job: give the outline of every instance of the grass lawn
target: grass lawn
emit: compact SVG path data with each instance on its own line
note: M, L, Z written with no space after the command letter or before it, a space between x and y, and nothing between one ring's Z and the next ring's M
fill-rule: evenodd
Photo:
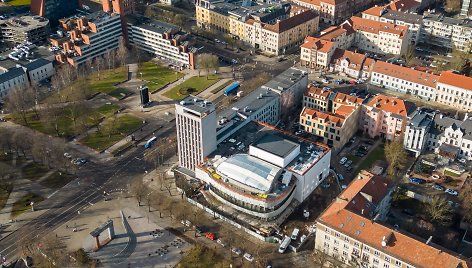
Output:
M191 93L192 94L197 94L202 91L219 81L219 79L217 75L208 75L208 80L206 76L199 76L201 77L195 76L190 78L181 84L164 93L164 96L174 100L179 100L187 96L188 96L188 94L184 95L180 94L179 90L183 88L191 88L193 89Z
M354 155L349 155L345 157L349 158L348 159L352 161L352 165L358 164L356 163L359 162L360 158Z
M31 162L31 163L22 168L23 179L29 179L27 180L35 181L37 180L47 173L49 170L45 165L39 164L35 162Z
M39 182L39 184L45 187L54 189L61 188L71 181L73 178L73 176L68 174L62 173L56 171L43 180Z
M107 94L117 99L121 99L129 95L131 95L132 91L131 93L129 90L122 88L114 87L116 88Z
M213 250L199 246L196 246L191 249L187 253L176 267L182 268L205 267L228 267L227 261L218 256Z
M108 94L116 89L114 86L116 84L127 80L128 76L127 69L126 67L120 67L113 70L105 70L100 72L100 76L93 74L89 77L89 80L91 92L92 95L99 92L103 93Z
M143 125L142 120L136 117L129 115L124 115L119 117L118 117L114 123L114 127L110 127L112 123L113 125L113 121L110 117L106 122L104 122L101 128L101 132L94 132L90 134L80 141L82 143L98 151L101 151L106 149L127 136ZM108 130L112 129L112 131Z
M118 105L114 104L105 104L96 109L95 112L101 113L103 116L107 117L111 116L121 108Z
M10 0L12 1L8 1L4 4L11 6L29 6L31 4L31 0Z
M360 164L357 169L355 173L356 174L361 170L365 169L366 170L370 169L374 163L378 160L380 160L385 161L384 144L385 143L381 143L381 144L369 152L369 153Z
M31 211L31 207L30 204L32 201L36 205L40 202L44 200L44 198L35 194L31 193L28 193L14 203L13 206L11 213L11 217L14 218L18 216L28 210Z
M6 190L0 190L0 210L3 209L8 200L10 194L13 188L12 184L11 186L10 184Z
M139 68L137 76L138 79L142 79L150 83L145 84L148 86L150 93L162 87L168 83L176 80L182 77L183 75L182 73L157 65L152 62L144 62Z

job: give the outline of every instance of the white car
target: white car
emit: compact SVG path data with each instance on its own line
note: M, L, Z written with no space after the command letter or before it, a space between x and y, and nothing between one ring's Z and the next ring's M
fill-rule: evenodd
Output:
M458 195L458 192L456 190L450 189L446 189L445 192L451 195L456 196Z
M217 239L217 243L221 245L222 247L226 247L226 243L221 239Z
M65 157L69 159L73 157L72 156L70 153L65 152L64 154L64 158Z
M325 79L321 79L323 80L320 82L327 84L329 83L329 80Z
M339 164L344 165L347 161L348 160L347 157L343 157L339 162Z
M239 256L242 252L239 248L234 247L233 249L232 247L232 252Z
M252 262L254 261L254 257L250 254L249 253L245 253L243 256L247 261Z
M458 160L459 162L464 164L465 162L466 164L466 159L462 159L464 158Z
M440 176L436 174L435 174L430 177L434 180L436 180L440 179Z

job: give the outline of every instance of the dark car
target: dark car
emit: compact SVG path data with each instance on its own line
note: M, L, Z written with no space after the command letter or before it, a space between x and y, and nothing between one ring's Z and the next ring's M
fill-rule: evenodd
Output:
M372 140L367 140L365 143L369 145L373 145L375 142Z
M412 177L410 179L411 184L412 183L418 184L422 184L426 183L426 180L418 178Z
M355 154L355 156L360 157L364 157L365 155L366 154L360 151L357 151Z
M203 226L197 226L195 229L197 233L201 234L205 233L205 227Z

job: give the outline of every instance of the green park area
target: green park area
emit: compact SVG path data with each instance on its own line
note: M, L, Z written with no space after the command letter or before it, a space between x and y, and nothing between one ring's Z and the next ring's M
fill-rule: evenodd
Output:
M191 94L197 94L219 81L218 75L209 75L207 76L195 76L188 79L181 84L164 93L163 95L171 99L175 100L179 100Z
M160 66L152 62L145 62L140 65L138 73L136 78L144 80L149 82L145 85L147 85L150 92L156 91L167 84L179 79L183 76L183 74L165 67Z
M188 251L188 253L184 256L180 262L176 267L182 268L205 267L228 267L229 265L225 259L217 255L216 252L208 248L197 245Z
M127 67L120 67L115 69L109 70L103 70L98 74L93 74L88 77L88 82L90 85L92 95L100 92L106 94L108 94L116 89L114 85L126 81L128 77L128 71Z
M28 112L26 115L27 121L26 125L23 119L18 117L13 118L15 122L26 126L37 131L54 136L69 137L75 136L75 134L90 128L99 123L103 120L111 116L119 110L119 106L114 104L105 104L95 109L92 109L84 107L77 107L72 104L68 106L57 108L50 108L47 112L45 111L36 113L34 112Z
M141 127L143 126L143 121L136 117L129 115L121 115L123 116L111 117L107 118L102 124L100 128L96 131L89 134L84 138L80 142L89 147L94 149L98 151L103 151Z
M360 164L357 169L355 173L356 174L361 170L366 169L364 170L369 170L375 162L379 160L382 161L386 161L385 152L385 145L386 144L382 143L376 147L372 150L369 153L365 158Z

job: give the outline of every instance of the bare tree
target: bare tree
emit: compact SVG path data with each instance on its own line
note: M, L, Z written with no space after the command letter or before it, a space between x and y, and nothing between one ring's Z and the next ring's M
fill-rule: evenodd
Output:
M430 202L426 204L426 211L430 217L432 221L436 222L442 225L448 225L452 222L453 210L451 206L445 198L437 196L433 196L430 200Z
M104 67L104 59L101 57L96 57L94 61L95 65L97 69L97 75L99 81L100 79L100 74L102 70Z
M472 224L472 180L469 178L465 184L463 186L460 194L460 198L462 202L463 212L464 216L464 220L469 223Z
M127 61L126 61L129 51L127 47L125 38L122 35L119 39L117 51L116 55L117 59L117 60L121 66L125 66Z
M391 179L394 179L396 175L396 171L403 168L406 164L407 156L405 149L403 147L402 140L404 139L396 139L387 143L386 142L384 152L385 150L385 156L388 163L388 165L387 172Z
M206 53L204 53L197 56L197 67L199 71L199 77L200 75L200 71L203 69L207 70L206 71L206 77L208 80L208 76L210 72L210 69L214 69L218 68L218 57L215 55L210 54Z
M24 88L18 87L9 91L6 100L5 104L8 111L23 122L24 125L29 125L28 116L28 111L34 104L34 93L30 87Z
M175 184L175 180L172 178L168 178L164 180L164 185L163 183L164 188L168 191L169 195L172 196L172 192L171 191L173 188Z
M130 191L135 197L139 206L141 206L141 204L146 195L149 193L149 190L147 186L143 183L142 179L136 179L130 186Z

